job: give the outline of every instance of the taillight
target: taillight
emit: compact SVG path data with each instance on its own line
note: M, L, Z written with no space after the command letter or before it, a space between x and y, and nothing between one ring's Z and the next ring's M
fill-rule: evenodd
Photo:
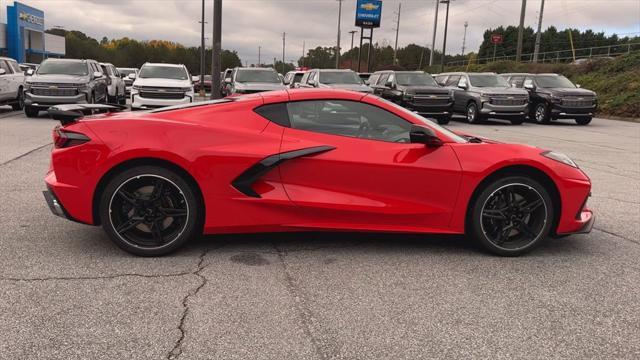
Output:
M53 140L55 148L66 148L79 145L90 141L90 138L85 135L80 133L67 131L60 127L56 127L53 131Z

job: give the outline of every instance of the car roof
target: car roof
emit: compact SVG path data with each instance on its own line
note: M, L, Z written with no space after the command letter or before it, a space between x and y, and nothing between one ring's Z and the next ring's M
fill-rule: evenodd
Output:
M504 76L508 76L523 75L533 75L535 74L527 73L503 73L498 75Z
M88 59L78 59L60 58L48 58L43 60L44 61L50 61L69 62L81 62L94 61L96 60Z
M276 71L272 68L266 67L267 68L249 67L237 67L234 69L242 70L259 71Z
M147 65L152 66L158 66L175 67L184 67L184 65L182 64L161 63L152 63L148 62L142 65L145 66Z
M494 75L498 75L494 72L444 72L446 73L441 73L437 75L456 75L473 74Z
M317 70L321 72L326 72L330 71L333 72L354 72L353 70L349 69L314 69L312 70Z

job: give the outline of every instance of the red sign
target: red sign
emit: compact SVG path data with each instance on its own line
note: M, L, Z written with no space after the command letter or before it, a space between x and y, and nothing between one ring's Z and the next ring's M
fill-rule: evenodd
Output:
M503 35L501 34L492 34L491 37L491 43L496 44L501 44L503 41Z

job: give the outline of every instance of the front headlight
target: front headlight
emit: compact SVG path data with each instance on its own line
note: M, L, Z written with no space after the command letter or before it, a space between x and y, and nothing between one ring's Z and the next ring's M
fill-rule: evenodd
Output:
M184 87L182 88L181 89L181 90L186 92L193 91L193 88L191 87Z
M565 154L553 151L546 151L541 153L541 155L553 160L560 162L578 169L578 165L570 158L566 155Z
M132 88L134 90L140 90L140 86L137 85L133 85Z
M414 95L409 93L405 93L404 95L403 93L403 99L406 100L412 100L414 96Z

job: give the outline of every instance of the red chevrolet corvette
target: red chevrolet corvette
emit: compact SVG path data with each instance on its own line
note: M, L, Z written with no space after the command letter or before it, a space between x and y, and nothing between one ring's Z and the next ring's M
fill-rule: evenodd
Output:
M62 105L48 111L63 124L53 130L54 144L45 197L53 213L84 224L101 225L116 244L128 252L145 256L167 255L198 234L298 231L365 231L462 234L475 238L489 251L509 257L527 252L545 238L590 231L595 217L586 206L591 186L589 179L567 155L530 146L504 143L457 134L374 95L338 90L299 89L260 93L145 112L106 113L82 118L81 112L111 109L110 105Z

